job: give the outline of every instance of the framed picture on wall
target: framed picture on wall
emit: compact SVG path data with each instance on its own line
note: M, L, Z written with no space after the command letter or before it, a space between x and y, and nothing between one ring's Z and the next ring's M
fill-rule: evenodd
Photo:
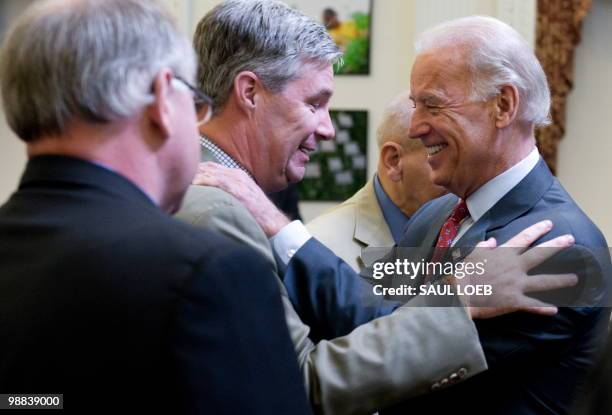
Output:
M358 75L369 74L370 70L370 42L372 7L372 0L285 0L287 4L318 20L325 25L331 36L344 53L344 65L336 69L336 74Z
M332 140L319 142L317 151L311 155L311 161L307 164L304 179L299 185L300 201L344 201L365 185L367 178L367 144L368 112L363 110L331 110L330 114L337 136Z

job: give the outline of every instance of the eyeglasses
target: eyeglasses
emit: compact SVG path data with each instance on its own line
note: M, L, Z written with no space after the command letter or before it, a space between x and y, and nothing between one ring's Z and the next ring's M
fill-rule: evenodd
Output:
M211 118L213 114L213 102L212 98L179 76L175 76L174 78L179 81L187 87L193 93L193 97L197 119L197 125L200 126L208 122Z

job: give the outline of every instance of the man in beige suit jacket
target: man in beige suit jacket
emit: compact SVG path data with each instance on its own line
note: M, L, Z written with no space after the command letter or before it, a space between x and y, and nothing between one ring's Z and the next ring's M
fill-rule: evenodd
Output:
M438 308L433 313L415 303L402 308L391 315L361 326L346 336L314 344L309 338L310 328L302 322L291 304L281 280L267 236L243 205L230 194L216 188L207 186L191 186L177 216L191 224L215 230L253 247L267 259L279 285L290 334L296 348L297 359L303 374L308 396L316 413L333 414L368 414L404 398L428 392L433 384L454 375L466 379L486 369L484 358L473 324L464 310L453 308ZM219 148L210 149L210 140L202 150L202 160L224 163L225 156L217 156Z
M334 132L329 115L329 100L333 91L332 63L341 55L322 25L281 3L269 0L231 1L221 3L201 20L196 31L194 43L200 59L199 87L213 98L216 109L212 120L200 128L203 160L213 160L255 180L257 185L241 188L237 193L247 197L263 189L268 193L282 189L287 183L301 180L309 153L315 149L318 140L333 138ZM232 195L216 188L204 186L191 186L178 217L190 223L218 231L255 248L269 261L272 276L280 286L288 325L309 398L316 413L337 414L367 414L409 397L428 392L432 387L460 382L486 369L486 362L468 309L461 307L429 309L418 307L420 298L387 316L358 327L344 337L313 343L309 337L310 328L301 321L289 299L280 278L282 272L276 264L285 265L274 252L268 236L277 233L258 223L252 213ZM268 210L270 206L262 204L254 207ZM262 326L262 337L267 334ZM277 218L269 223L275 226Z
M406 224L414 212L426 202L444 194L445 190L431 181L426 151L420 140L411 140L408 135L413 105L409 97L409 92L404 92L395 98L388 106L377 131L377 140L380 153L376 176L354 195L338 206L311 221L306 225L311 234L358 272L371 264L369 259L362 255L362 250L369 247L379 248L393 246L399 242Z

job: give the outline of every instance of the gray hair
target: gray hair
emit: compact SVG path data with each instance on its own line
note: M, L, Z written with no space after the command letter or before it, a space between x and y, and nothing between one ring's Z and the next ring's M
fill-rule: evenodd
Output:
M152 101L151 87L155 77L163 67L168 67L178 75L191 80L195 77L195 55L187 37L181 34L176 24L164 8L151 0L100 0L56 1L48 0L29 8L16 22L9 32L0 54L0 78L4 107L8 123L18 136L27 142L45 135L60 135L71 119L77 118L92 122L112 122L132 115Z
M215 7L199 22L194 37L194 47L198 55L199 62L198 73L198 86L213 98L216 111L221 110L226 103L236 76L243 71L252 71L259 77L266 88L274 92L280 92L289 81L299 78L304 63L311 62L318 64L333 64L340 60L342 53L323 26L311 18L279 1L271 0L228 0Z
M425 32L419 37L415 46L418 53L444 47L452 47L467 46L466 53L467 64L472 76L472 100L486 100L497 94L503 85L513 85L518 89L520 101L517 119L538 126L550 124L549 114L551 102L550 93L545 73L531 47L517 31L508 25L494 18L481 16L470 16L443 23Z
M413 110L413 104L410 98L410 92L406 91L398 95L389 103L385 109L382 120L377 129L377 142L379 149L387 142L392 141L400 143L407 150L422 148L420 140L409 138L409 132Z

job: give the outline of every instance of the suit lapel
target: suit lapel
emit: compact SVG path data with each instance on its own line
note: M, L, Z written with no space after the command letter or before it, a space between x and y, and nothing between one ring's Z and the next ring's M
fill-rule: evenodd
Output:
M355 205L356 203L355 223L354 238L367 246L381 247L384 246L392 246L394 241L376 197L372 180L370 180L366 185L356 196Z
M458 199L455 195L447 194L424 205L415 215L411 221L407 225L403 237L398 245L404 247L418 247L423 246L432 247L435 243L440 230L443 224L450 214Z
M523 215L534 207L542 198L554 182L554 177L541 157L540 160L529 174L503 197L488 211L457 241L456 246L473 247L478 243L486 239L487 234L505 226L515 219Z
M455 244L456 247L474 247L480 242L486 240L486 235L491 223L489 219L491 211L484 214ZM463 251L460 256L461 259L466 256L470 251Z
M355 240L364 245L364 248L371 247L390 247L394 245L394 241L379 204L374 189L373 180L371 180L354 196L355 210L355 227L353 237ZM361 252L360 257L365 266L368 266L370 261Z

